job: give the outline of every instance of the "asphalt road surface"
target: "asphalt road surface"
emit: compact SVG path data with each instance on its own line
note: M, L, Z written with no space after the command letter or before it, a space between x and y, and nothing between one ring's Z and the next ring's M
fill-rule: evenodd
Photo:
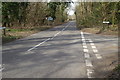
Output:
M25 38L14 41L3 45L3 52L2 50L3 59L2 57L3 63L3 72L2 77L5 78L87 78L104 77L104 74L109 71L110 68L111 62L115 60L113 60L113 56L116 57L118 51L117 47L118 38L114 36L106 36L88 33L77 30L75 21L71 21L69 22L51 29L34 34Z

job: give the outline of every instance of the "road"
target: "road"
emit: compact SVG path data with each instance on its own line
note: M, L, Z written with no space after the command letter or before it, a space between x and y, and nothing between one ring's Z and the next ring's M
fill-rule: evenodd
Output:
M111 67L110 66L112 61L116 60L117 53L118 51L117 47L118 38L114 36L106 36L88 33L77 30L75 21L71 21L69 22L59 26L57 26L51 29L34 34L25 38L14 41L3 45L3 72L3 78L84 78L103 77L105 73L106 74Z

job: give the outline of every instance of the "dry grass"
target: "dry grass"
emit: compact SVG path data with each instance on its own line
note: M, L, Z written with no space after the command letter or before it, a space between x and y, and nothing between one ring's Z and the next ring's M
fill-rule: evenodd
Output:
M6 36L3 35L2 38L2 43L4 44L15 40L18 39L26 37L38 32L46 30L54 27L58 25L60 25L66 23L65 21L64 23L62 23L51 25L38 26L30 27L25 27L21 29L21 27L15 27L7 28L6 32Z
M41 27L31 28L33 27L26 29L28 28L23 29L19 29L11 28L6 30L6 36L3 35L2 38L2 43L4 44L15 40L18 39L26 37L38 32L46 30L51 28L54 26L39 26Z
M100 33L98 32L100 32L100 28L85 28L81 30L84 32L86 32L95 34L108 35L113 35L118 36L118 31L107 30L103 31Z

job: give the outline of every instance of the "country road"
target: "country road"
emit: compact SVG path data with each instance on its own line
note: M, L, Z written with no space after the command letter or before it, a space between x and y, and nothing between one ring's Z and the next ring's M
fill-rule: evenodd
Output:
M108 36L88 33L77 30L75 21L71 21L69 22L55 27L51 29L34 34L25 38L14 41L3 45L2 57L3 61L3 72L2 77L5 78L97 78L101 78L105 76L114 66L110 63L117 59L118 45L118 38L114 36Z

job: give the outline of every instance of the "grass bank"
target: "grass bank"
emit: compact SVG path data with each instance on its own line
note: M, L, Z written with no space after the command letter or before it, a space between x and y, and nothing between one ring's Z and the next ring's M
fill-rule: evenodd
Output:
M27 29L23 28L22 29L8 28L6 30L6 36L4 35L2 35L2 44L3 44L13 41L17 39L23 38L35 33L49 29L55 27L53 26L42 26L33 28L32 27L30 28L25 28Z
M120 64L114 69L113 70L109 76L108 74L108 78L110 79L107 80L117 80L113 78L119 78L120 70Z
M4 44L18 39L26 37L38 32L42 31L47 30L54 27L62 24L67 23L67 21L59 23L52 25L45 25L41 26L27 27L21 27L23 28L19 27L15 27L7 28L6 31L6 36L2 35L2 44Z

